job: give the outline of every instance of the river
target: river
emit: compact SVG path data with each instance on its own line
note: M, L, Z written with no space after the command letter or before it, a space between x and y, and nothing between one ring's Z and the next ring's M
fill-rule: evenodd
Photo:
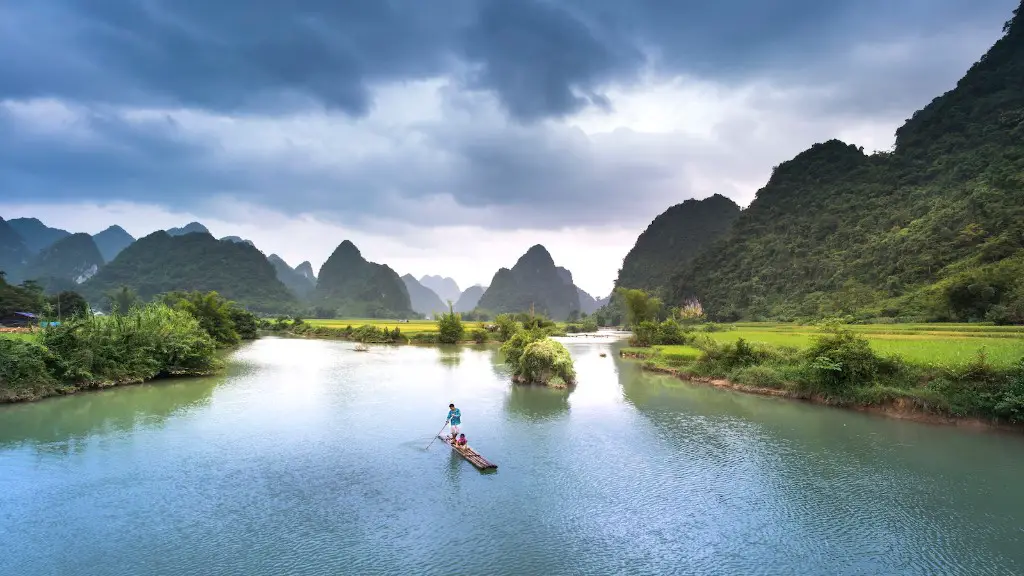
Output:
M115 575L424 574L428 575L799 574L1003 575L1024 573L1024 437L913 423L791 401L720 390L640 372L636 364L617 358L617 342L573 340L567 344L576 361L580 384L571 392L512 386L493 348L377 347L354 353L352 343L277 338L255 341L237 352L222 377L146 384L0 408L0 575ZM425 448L442 424L450 401L460 406L469 443L500 468L483 474L439 442Z

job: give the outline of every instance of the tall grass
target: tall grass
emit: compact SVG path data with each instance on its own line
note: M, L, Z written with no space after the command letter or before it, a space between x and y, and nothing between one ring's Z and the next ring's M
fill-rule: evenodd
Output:
M0 399L9 401L35 398L73 389L138 382L164 376L209 374L219 366L215 342L191 314L160 304L151 304L124 314L108 316L87 316L42 329L36 342L1 339L3 366L0 370Z

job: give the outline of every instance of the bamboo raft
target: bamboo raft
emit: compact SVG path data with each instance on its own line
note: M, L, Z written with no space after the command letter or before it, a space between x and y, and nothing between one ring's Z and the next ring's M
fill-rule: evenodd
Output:
M439 434L438 437L448 444L457 452L477 468L481 470L493 470L497 469L497 465L489 461L470 447L468 444L464 447L460 447L453 444L448 436Z

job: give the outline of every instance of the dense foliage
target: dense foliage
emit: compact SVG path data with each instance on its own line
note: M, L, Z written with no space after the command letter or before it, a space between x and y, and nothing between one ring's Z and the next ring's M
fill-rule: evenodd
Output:
M668 287L671 280L699 251L723 236L731 227L740 214L740 208L731 200L723 196L716 194L703 200L690 199L673 206L655 218L638 239L623 261L615 285L622 288L637 288L656 293Z
M214 291L255 311L271 312L293 308L296 300L277 278L273 267L261 252L249 244L218 240L207 234L195 233L175 236L159 231L142 238L125 249L96 275L81 286L81 290L90 302L104 304L103 297L111 291L126 287L133 289L144 301L160 294L179 290Z
M441 315L437 320L438 328L438 341L443 344L457 344L462 340L465 330L459 313L454 312L451 304L449 302L449 311Z
M335 250L321 268L312 300L318 317L406 318L414 316L408 291L401 279L390 267L365 260L354 244L345 239Z
M15 312L27 312L37 314L43 312L46 302L42 287L33 282L27 282L20 285L15 285L7 282L6 275L0 270L0 317L5 317Z
M778 390L803 398L814 398L842 405L879 405L909 407L921 412L963 417L977 417L1024 423L1024 360L1008 368L995 368L982 352L964 367L944 367L908 362L898 356L884 356L875 352L864 337L840 326L825 324L807 348L801 349L748 342L742 338L726 343L717 343L701 330L683 331L686 346L667 347L671 352L634 350L625 353L646 358L646 367L672 371L686 378L725 378L736 384Z
M159 304L151 304L126 313L107 316L83 316L44 328L37 341L0 339L0 400L9 401L31 399L77 389L143 381L163 376L208 374L218 367L215 344L193 315Z
M172 292L163 296L162 300L166 305L189 314L196 318L203 330L220 345L227 346L236 344L243 340L256 339L259 322L255 315L233 302L227 300L214 291L204 293L192 291L190 292Z
M563 345L547 337L542 329L519 329L514 332L501 347L506 363L512 371L513 380L519 383L558 386L573 384L576 376L571 356Z
M423 285L410 274L406 274L400 278L405 285L409 294L412 310L419 314L430 317L440 313L447 307L452 307L444 304L439 296L431 289Z
M494 276L489 286L479 301L478 307L500 313L533 311L564 321L572 312L580 309L579 295L575 286L566 282L556 267L551 256L543 246L535 245L526 252L511 269L501 268Z
M722 319L777 319L832 316L914 318L929 320L981 320L993 309L993 316L1009 321L1023 294L1020 281L996 284L976 279L999 275L1006 261L1019 259L1024 249L1024 25L1018 12L1003 36L954 88L917 113L898 130L895 151L867 156L859 148L834 140L819 144L776 167L769 181L723 239L697 255L671 282L669 298L674 305L697 295L711 317ZM950 289L935 290L937 283Z

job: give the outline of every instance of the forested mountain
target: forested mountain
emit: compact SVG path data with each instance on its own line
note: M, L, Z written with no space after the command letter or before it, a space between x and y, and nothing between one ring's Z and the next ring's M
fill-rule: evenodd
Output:
M325 310L338 317L405 317L413 314L409 294L400 277L389 266L366 261L352 242L345 240L335 250L321 268L312 300L320 316Z
M31 253L21 237L7 221L0 217L0 271L4 272L8 282L15 283L20 282L20 273L29 260Z
M487 288L479 285L475 285L465 289L454 304L454 311L463 313L471 311L478 307L479 301Z
M315 282L296 270L291 268L282 258L275 254L271 254L267 259L275 269L276 276L298 299L305 299L312 293L315 287ZM223 237L220 241L231 241Z
M535 245L528 250L511 269L502 268L498 270L489 286L478 303L479 308L498 313L531 311L531 305L536 312L545 314L556 320L564 320L574 311L579 311L580 303L576 287L570 282L565 281L564 272L560 272L556 267L549 252L542 245Z
M119 226L114 225L92 236L105 262L110 262L114 260L120 252L134 242L135 238Z
M606 299L598 300L574 284L574 280L571 271L563 267L556 267L556 270L564 282L573 286L577 293L580 305L580 311L590 315L603 305Z
M172 236L162 230L140 239L122 251L113 261L102 267L99 273L81 286L82 292L93 304L103 304L106 293L126 286L133 289L144 299L149 299L158 294L179 290L214 291L255 311L266 312L278 312L288 310L295 305L295 298L277 278L274 268L263 254L253 246L243 243L222 242L207 234L201 233Z
M460 298L461 291L458 285L452 278L435 275L425 275L418 281L424 286L430 289L441 298L443 302L450 301L454 303Z
M180 228L173 228L166 230L166 234L173 236L179 236L195 232L210 234L210 231L205 226L198 222L191 222Z
M423 315L433 317L435 314L448 311L448 307L434 291L424 286L411 275L407 274L401 277L409 295L412 309L416 312Z
M659 293L668 288L672 278L704 248L727 233L740 214L740 208L731 200L723 196L716 194L703 200L690 199L673 206L655 218L644 232L640 234L633 248L627 253L615 283L616 287L638 288L651 292Z
M776 318L846 314L964 320L984 318L1003 321L1016 310L1024 323L1024 97L1024 18L1019 7L1000 40L967 72L954 89L932 101L897 130L895 151L867 156L859 148L834 140L817 145L779 166L724 239L692 260L674 280L671 295L676 302L697 295L710 315L720 318Z
M311 263L308 261L304 261L294 268L296 272L302 275L309 280L310 280L315 286L317 279L313 271Z
M26 247L33 253L37 253L43 249L50 246L59 240L72 234L65 230L48 227L39 220L35 218L17 218L7 221L10 225L21 237Z
M23 279L35 280L50 293L71 289L93 277L104 264L102 256L91 235L84 233L76 233L63 238L39 252L27 263L21 275Z

